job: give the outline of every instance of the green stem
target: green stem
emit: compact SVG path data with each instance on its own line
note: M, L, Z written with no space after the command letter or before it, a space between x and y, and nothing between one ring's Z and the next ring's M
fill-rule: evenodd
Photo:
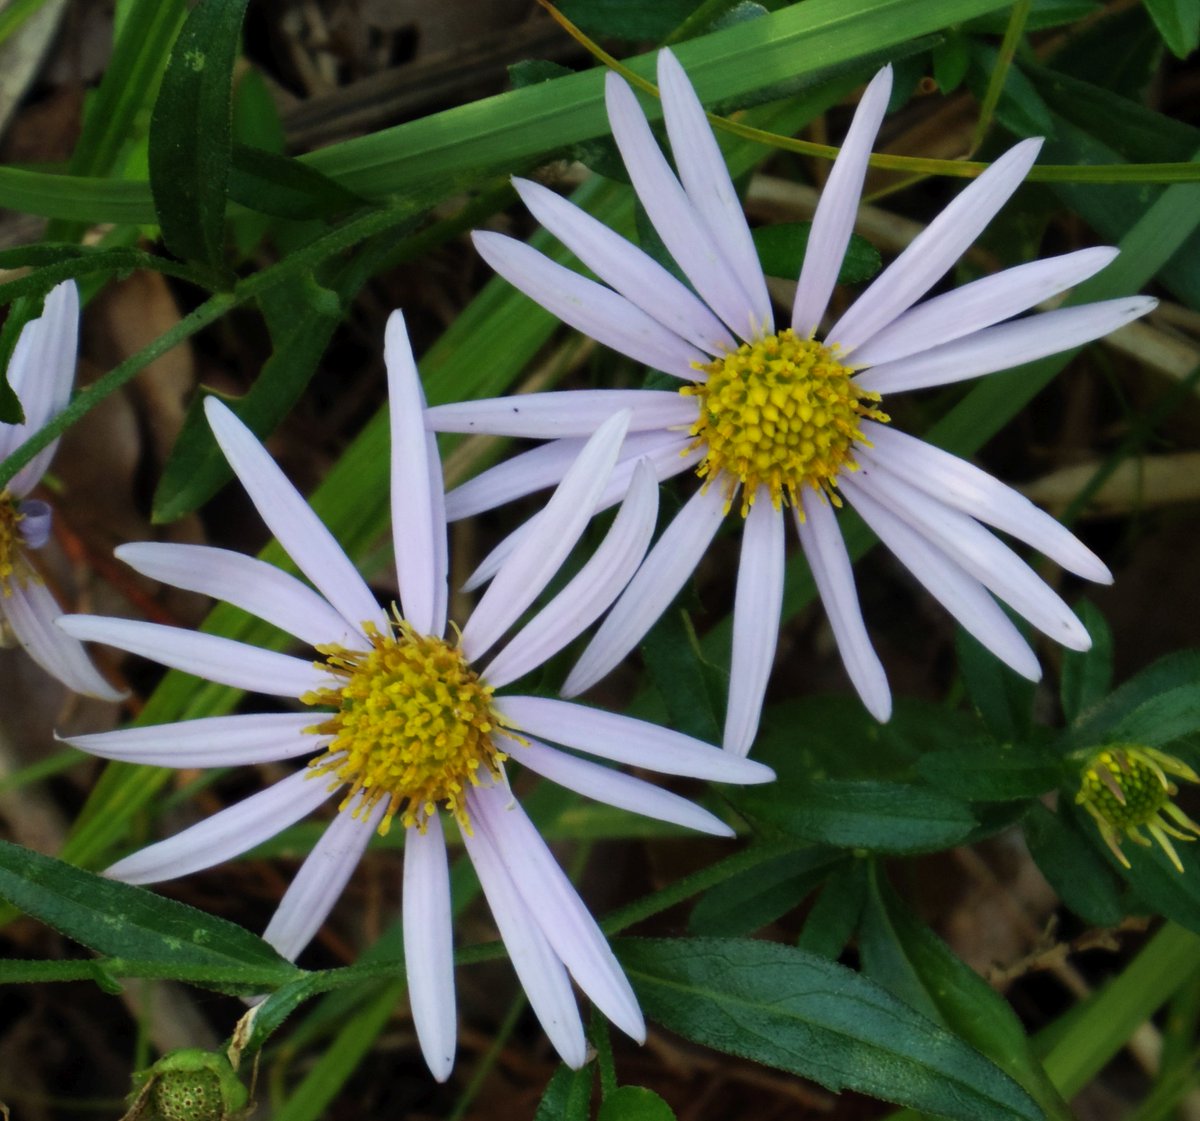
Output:
M1032 0L1017 0L1013 7L998 54L996 65L991 74L979 115L973 133L970 154L974 154L982 143L991 125L995 110L1003 91L1006 79L1030 11Z

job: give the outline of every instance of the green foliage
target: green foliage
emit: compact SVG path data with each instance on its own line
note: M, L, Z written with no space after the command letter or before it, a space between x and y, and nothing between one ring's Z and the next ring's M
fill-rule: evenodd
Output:
M589 1121L592 1087L594 1077L592 1069L588 1066L575 1070L561 1064L552 1076L540 1101L533 1121Z
M641 1087L623 1086L606 1096L597 1115L597 1121L675 1121L675 1114L667 1103L654 1091Z
M754 243L765 275L793 280L799 276L811 229L811 222L778 223L753 230ZM865 239L855 234L851 238L839 272L838 282L844 284L858 284L867 281L879 271L882 263L878 250Z
M1200 46L1200 0L1145 0L1145 5L1168 48L1179 58L1186 58Z

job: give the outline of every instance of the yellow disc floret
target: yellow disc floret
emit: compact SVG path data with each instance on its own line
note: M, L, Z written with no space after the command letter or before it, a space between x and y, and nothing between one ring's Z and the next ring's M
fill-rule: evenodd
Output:
M1200 832L1200 827L1170 800L1179 791L1167 774L1200 783L1200 777L1181 759L1156 749L1134 744L1113 744L1091 754L1084 762L1076 803L1083 805L1096 822L1103 838L1119 861L1128 869L1129 863L1119 846L1123 835L1145 847L1151 843L1140 831L1145 827L1164 850L1178 871L1184 868L1169 838L1192 842Z
M4 596L11 596L11 582L14 577L24 580L28 573L28 566L21 554L19 523L24 520L24 516L20 511L16 502L8 492L0 492L0 585L3 589Z
M699 415L690 432L696 438L691 448L706 447L706 454L696 471L708 484L719 478L725 489L727 508L731 506L737 486L742 485L741 513L746 515L760 486L766 486L777 509L786 501L798 506L801 489L807 485L839 502L832 489L840 471L858 469L852 453L855 441L866 442L859 426L864 417L887 423L888 417L873 406L880 396L856 385L851 370L837 361L831 349L811 339L801 339L788 329L755 341L698 368L708 374L707 381L681 389L682 394L699 397Z
M464 795L470 786L501 778L505 754L495 745L494 736L518 739L505 730L491 703L492 691L468 665L459 648L439 638L419 634L399 618L385 635L369 624L365 627L372 649L363 652L336 646L317 647L326 660L318 664L341 683L302 696L303 703L330 707L335 711L308 731L334 737L324 753L310 762L316 776L329 775L351 785L341 806L363 793L355 814L365 817L381 800L388 803L378 831L385 835L397 813L405 826L420 825L440 807L452 812L462 827L469 828Z

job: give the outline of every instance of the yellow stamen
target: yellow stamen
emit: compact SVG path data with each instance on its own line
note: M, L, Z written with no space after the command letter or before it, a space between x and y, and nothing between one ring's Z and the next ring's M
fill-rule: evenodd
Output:
M19 523L24 520L24 515L20 511L16 501L7 490L0 493L0 586L5 597L11 596L11 583L14 578L23 582L32 574L21 553Z
M1148 847L1152 842L1140 831L1144 827L1159 844L1180 873L1185 870L1169 837L1184 841L1194 841L1200 834L1200 827L1170 800L1179 790L1167 776L1172 775L1190 782L1200 782L1200 777L1183 761L1167 753L1148 747L1132 744L1114 744L1092 753L1085 760L1076 802L1084 807L1096 822L1103 840L1126 869L1131 865L1119 846L1123 835L1137 844Z
M470 828L464 795L472 785L503 779L502 763L508 756L495 745L497 735L520 742L519 738L506 730L491 704L492 691L469 666L458 648L439 638L419 634L398 616L386 635L369 623L365 629L372 645L369 651L350 650L336 645L317 647L326 660L317 664L343 683L301 696L302 703L330 707L336 711L307 731L334 737L324 754L309 762L315 776L329 775L351 785L341 808L362 792L356 815L366 817L381 800L388 803L378 832L386 834L396 813L404 826L420 825L440 807L452 813L465 830Z
M741 514L746 516L760 486L766 486L776 509L786 502L798 507L802 487L810 487L841 505L833 490L840 470L857 470L852 448L856 440L870 446L859 426L863 417L886 423L889 418L871 404L880 400L879 394L858 387L850 369L838 362L830 348L785 329L697 367L708 374L707 381L683 388L681 394L699 397L699 417L690 430L695 439L688 450L706 446L706 456L696 469L707 485L720 476L729 511L737 485L742 485Z

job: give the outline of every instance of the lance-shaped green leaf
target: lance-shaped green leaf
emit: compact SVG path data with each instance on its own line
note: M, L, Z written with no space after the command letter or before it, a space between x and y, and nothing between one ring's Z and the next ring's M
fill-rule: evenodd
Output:
M783 223L753 229L753 240L765 275L793 280L799 276L812 226L811 222ZM880 270L882 262L879 252L868 240L854 233L848 245L839 272L838 283L857 284L869 279Z
M1075 607L1076 613L1087 629L1092 641L1091 647L1083 652L1067 650L1063 654L1060 687L1060 701L1067 722L1073 722L1085 711L1108 695L1111 688L1113 669L1113 646L1111 632L1103 615L1090 601L1084 600Z
M0 898L75 941L103 955L162 963L200 983L205 977L224 980L241 965L255 970L252 980L261 983L269 974L280 984L295 977L298 970L261 939L238 926L142 888L113 881L11 843L0 841Z
M232 74L247 0L201 0L189 14L173 46L152 115L149 139L150 184L164 242L176 256L207 265L216 275L224 272L224 220L232 147Z
M1200 0L1145 0L1145 5L1169 49L1179 58L1184 59L1200 46Z
M1090 838L1080 833L1080 829L1095 831L1094 822L1078 821L1071 815L1054 813L1039 803L1033 803L1023 822L1027 844L1039 869L1067 906L1087 922L1102 927L1116 924L1124 913L1117 881L1104 858L1100 856Z
M930 753L921 757L917 765L918 773L935 788L958 797L980 802L1017 801L1037 796L1053 788L1063 779L1062 762L1047 750L1029 746L981 741L946 751Z
M727 939L661 940L623 939L615 947L648 1017L687 1039L811 1079L832 1090L849 1089L961 1121L1040 1120L1045 1114L1018 1084L968 1044L904 1004L880 986L831 961L786 946L756 941Z
M295 159L263 149L234 143L228 188L230 199L258 212L295 220L330 218L370 205L366 200L343 187L335 181Z
M675 1121L675 1114L665 1100L653 1091L643 1087L631 1086L623 1086L608 1095L604 1100L597 1115L597 1121Z
M534 1121L588 1121L594 1075L590 1065L575 1071L565 1065L560 1065L548 1083L534 1116Z

